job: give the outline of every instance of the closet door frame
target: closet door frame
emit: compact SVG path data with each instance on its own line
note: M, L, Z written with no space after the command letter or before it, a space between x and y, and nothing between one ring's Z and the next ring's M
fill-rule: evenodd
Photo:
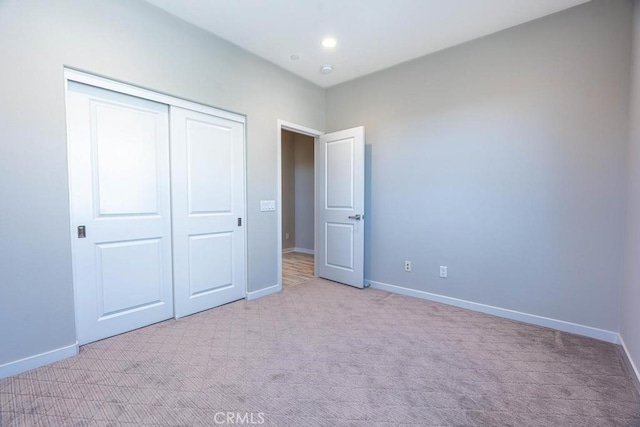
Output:
M243 170L244 180L242 200L244 204L245 215L242 230L244 242L243 265L245 276L244 298L247 298L248 274L247 258L248 238L247 184L246 116L236 113L212 107L170 95L147 89L68 67L64 67L65 106L67 103L66 99L69 89L69 81L76 82L160 103L170 106L178 107L237 122L241 124L245 129L243 133ZM76 259L72 249L72 265L74 292L74 314L77 325L77 279L75 271ZM74 226L73 211L71 205L71 194L69 193L69 202L70 236L72 248L78 236ZM71 184L71 175L67 178Z

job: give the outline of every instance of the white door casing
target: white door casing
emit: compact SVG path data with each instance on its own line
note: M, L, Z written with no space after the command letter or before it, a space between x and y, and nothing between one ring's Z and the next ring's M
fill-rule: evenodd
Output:
M320 277L360 288L364 287L364 130L363 126L320 136L316 149L318 176L316 194L316 238L318 242L317 258L318 273Z
M171 170L172 192L175 318L178 318L243 298L246 290L245 263L244 145L244 125L238 122L177 107L171 107Z
M168 106L139 98L70 81L68 85L67 101L70 196L72 228L72 245L76 302L77 335L80 345L170 318L173 314L169 148ZM80 225L85 227L86 238L77 238Z

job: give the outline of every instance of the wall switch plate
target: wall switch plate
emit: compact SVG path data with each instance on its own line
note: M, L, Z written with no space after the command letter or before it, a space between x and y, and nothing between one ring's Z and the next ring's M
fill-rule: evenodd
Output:
M448 267L446 266L440 266L440 277L443 278L447 278L448 276Z
M404 267L405 271L409 272L412 271L412 262L410 261L405 261L404 263Z
M275 211L276 207L275 200L261 200L260 203L260 211L262 212Z
M285 235L285 239L288 240L289 240L290 236L289 233L286 233Z

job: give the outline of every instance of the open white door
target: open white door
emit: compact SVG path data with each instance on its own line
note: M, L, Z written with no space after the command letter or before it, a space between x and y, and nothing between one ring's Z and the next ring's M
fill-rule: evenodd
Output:
M317 166L316 235L318 240L317 263L319 277L361 288L364 287L364 126L319 136L317 147Z
M245 271L245 256L244 151L244 124L231 120L176 107L171 107L172 198L173 218L175 317L181 317L237 300L245 297L246 284Z
M85 344L173 317L171 245L171 229L168 106L139 98L69 81L67 100L69 167L74 277L78 342Z

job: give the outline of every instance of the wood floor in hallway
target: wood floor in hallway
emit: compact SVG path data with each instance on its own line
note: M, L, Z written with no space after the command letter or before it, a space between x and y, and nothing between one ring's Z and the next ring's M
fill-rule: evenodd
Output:
M283 271L283 288L294 286L314 278L314 256L297 252L291 252L287 253L283 253L283 263L282 267Z

